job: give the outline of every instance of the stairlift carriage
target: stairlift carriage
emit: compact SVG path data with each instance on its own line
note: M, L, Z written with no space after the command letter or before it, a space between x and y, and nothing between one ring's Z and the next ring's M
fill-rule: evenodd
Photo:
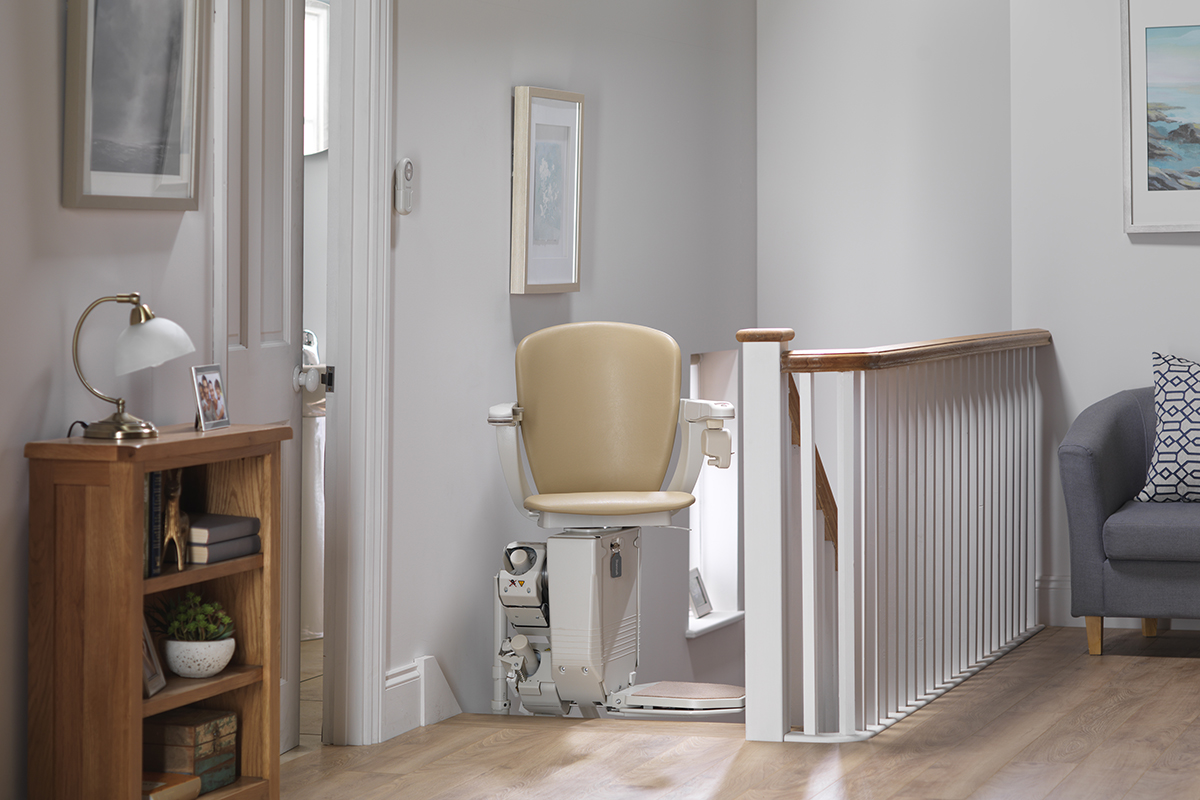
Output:
M544 542L514 542L505 547L496 581L495 618L494 713L505 713L509 707L508 681L513 681L524 709L535 714L564 715L576 704L584 716L597 716L601 707L612 715L638 717L705 716L740 712L745 704L744 687L663 681L638 686L641 528L670 525L671 514L695 502L691 492L704 462L724 469L730 465L731 439L723 424L735 416L731 403L679 398L681 362L678 344L664 332L625 323L589 322L555 326L529 335L518 345L516 357L517 402L492 406L488 420L496 429L503 474L517 510L543 528L563 528ZM683 432L676 470L666 489L662 488L679 426ZM531 490L521 459L522 444L537 491Z

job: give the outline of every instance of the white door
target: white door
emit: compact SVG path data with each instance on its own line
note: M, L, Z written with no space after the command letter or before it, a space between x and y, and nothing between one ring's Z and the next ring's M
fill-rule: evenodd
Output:
M294 368L302 362L302 161L299 126L293 122L300 109L303 4L276 0L214 0L212 111L214 196L213 239L213 359L225 363L227 407L233 423L289 422L295 438L282 444L281 483L281 627L280 746L283 753L299 744L299 566L301 478L301 402L291 383Z

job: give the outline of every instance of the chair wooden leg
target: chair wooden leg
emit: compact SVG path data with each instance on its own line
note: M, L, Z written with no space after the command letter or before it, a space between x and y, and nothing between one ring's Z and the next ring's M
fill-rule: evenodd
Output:
M1087 634L1089 655L1102 655L1103 628L1103 617L1097 616L1088 616L1085 618Z
M1144 637L1151 638L1157 637L1158 633L1158 618L1142 618L1142 632Z

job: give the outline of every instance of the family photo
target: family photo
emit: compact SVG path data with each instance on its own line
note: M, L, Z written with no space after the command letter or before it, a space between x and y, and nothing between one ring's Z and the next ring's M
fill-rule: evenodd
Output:
M198 411L199 423L198 427L202 430L208 430L229 425L229 419L220 365L210 365L192 368L193 379Z

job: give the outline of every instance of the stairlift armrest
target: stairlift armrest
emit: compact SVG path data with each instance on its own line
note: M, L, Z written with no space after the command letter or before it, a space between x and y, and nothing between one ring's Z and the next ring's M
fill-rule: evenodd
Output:
M708 427L721 428L724 421L735 419L734 406L728 402L703 400L681 399L681 422L685 421L689 423L711 422L715 424Z
M729 467L732 454L730 432L724 429L724 420L732 420L735 415L733 404L722 401L680 399L679 423L683 429L679 458L667 490L691 493L707 456L709 464L723 469Z
M522 409L515 403L505 403L492 406L489 410L488 422L496 429L498 450L504 477L511 498L519 513L523 516L536 521L540 515L525 508L524 500L532 494L525 472L520 452L519 437L520 424L522 419Z
M515 403L504 403L491 406L489 410L488 423L494 426L511 426L518 425L522 420L522 413L523 409Z

